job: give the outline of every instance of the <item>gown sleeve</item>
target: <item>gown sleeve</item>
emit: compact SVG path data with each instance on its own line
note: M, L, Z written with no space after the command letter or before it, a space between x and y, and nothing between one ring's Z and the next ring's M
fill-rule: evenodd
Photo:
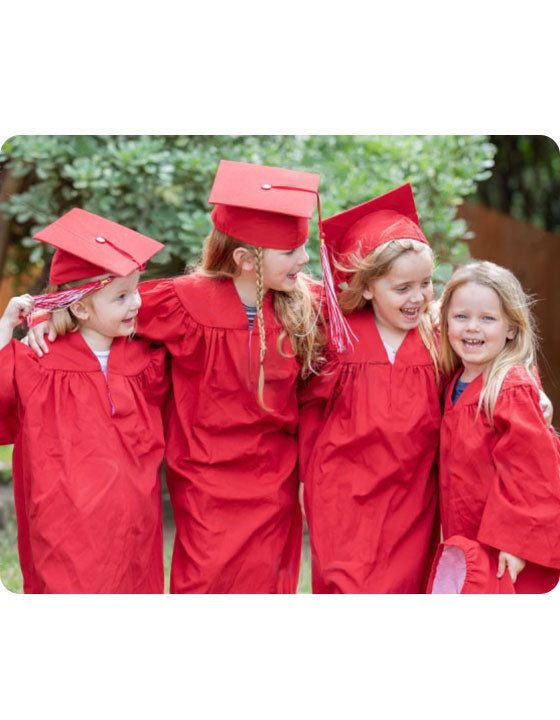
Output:
M312 375L300 384L298 389L299 419L298 441L299 445L299 470L300 482L305 482L315 443L323 423L328 404L334 393L338 377L338 363L330 357L318 375Z
M186 328L185 318L186 312L176 292L173 279L163 279L143 282L138 286L142 301L138 316L138 334L148 340L159 343L179 341L183 338Z
M17 395L15 385L14 371L15 365L14 341L12 341L0 351L0 445L13 444L18 426L18 416Z
M157 348L153 347L151 351L151 357L149 362L142 372L141 380L144 393L153 403L161 407L164 403L170 388L170 359L168 354L164 348Z
M489 490L478 534L478 540L497 549L509 552L528 561L551 568L560 568L560 442L554 430L547 426L539 406L537 388L526 385L519 385L502 392L496 406L494 421L498 439L493 448L492 454L496 471Z
M0 351L0 445L13 444L19 431L21 416L27 401L33 395L34 389L41 378L42 374L39 358L28 347L17 340L13 340Z

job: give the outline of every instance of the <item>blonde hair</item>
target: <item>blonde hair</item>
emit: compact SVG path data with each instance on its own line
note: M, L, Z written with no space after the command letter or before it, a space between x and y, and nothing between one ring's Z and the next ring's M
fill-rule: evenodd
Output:
M52 322L58 336L62 336L68 333L76 332L80 326L80 322L72 312L70 307L54 310L51 313ZM110 275L106 274L104 275L82 279L58 285L49 284L43 291L44 294L54 293L78 287L85 284L100 280ZM84 302L89 300L94 293L90 293L82 298Z
M353 274L347 288L342 291L339 297L339 304L344 314L349 314L362 309L372 302L363 296L372 281L379 279L387 274L396 260L408 252L419 253L426 250L430 253L433 261L433 254L429 245L414 239L403 238L389 241L380 245L364 257L360 256L358 252L352 253L346 256L345 261L347 265L336 263L337 268L341 271ZM439 361L437 337L434 331L433 324L427 308L422 314L418 327L421 338L429 352L436 372L436 379L439 383Z
M57 335L62 336L68 333L75 332L79 329L79 324L78 319L74 316L69 308L59 309L51 311L51 317L53 325L56 331ZM44 291L46 293L57 292L60 290L68 289L66 287L49 285Z
M444 289L441 301L441 361L443 370L452 375L460 363L460 359L451 346L448 336L448 315L451 299L456 289L470 282L492 289L498 296L502 311L507 321L515 330L514 339L507 339L504 347L488 367L483 376L483 386L478 405L478 413L483 406L489 422L493 425L493 414L496 402L504 380L510 369L517 365L522 365L528 370L532 379L535 373L537 341L534 319L530 309L533 299L525 293L519 281L512 272L489 261L474 261L456 269Z
M318 302L311 290L313 286L319 287L319 283L308 276L298 276L295 289L290 292L274 291L273 303L275 314L283 329L278 339L277 350L283 357L288 357L282 348L284 337L288 337L295 357L301 365L301 374L304 378L313 373L317 373L320 367L325 362L322 351L326 343L326 336L323 319L318 322ZM263 259L266 248L254 246L236 239L214 228L206 240L203 249L201 262L195 269L202 274L214 278L233 278L239 275L241 270L233 257L234 250L240 247L255 258L257 301L257 318L260 342L260 366L258 390L259 405L268 410L264 402L264 358L266 351L266 333L263 311L264 292L263 277Z

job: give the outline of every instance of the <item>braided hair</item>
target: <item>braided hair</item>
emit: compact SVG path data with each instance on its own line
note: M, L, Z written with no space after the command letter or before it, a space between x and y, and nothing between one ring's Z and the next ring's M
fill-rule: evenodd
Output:
M325 361L322 352L326 343L326 334L322 320L317 322L318 292L312 293L313 285L320 287L318 283L306 275L304 279L298 277L295 289L289 293L274 290L274 308L275 314L283 329L278 339L277 349L282 356L288 356L282 347L284 338L288 337L295 357L301 365L301 376L305 377L312 373L316 373ZM264 360L266 349L266 334L263 311L264 293L263 272L264 248L252 245L238 240L214 228L206 240L203 250L201 261L195 269L206 276L216 278L233 278L240 274L240 269L233 258L234 251L240 247L255 258L257 307L257 319L260 339L258 395L258 401L262 408L268 410L264 402L264 387L265 383Z

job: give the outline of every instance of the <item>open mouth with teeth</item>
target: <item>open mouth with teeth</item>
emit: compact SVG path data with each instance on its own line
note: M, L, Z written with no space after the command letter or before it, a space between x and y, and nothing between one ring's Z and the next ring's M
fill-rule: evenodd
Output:
M415 321L419 319L420 313L420 308L418 307L416 308L402 308L401 311L402 315L409 321Z
M470 348L477 348L481 347L484 343L484 341L482 340L468 339L463 339L462 342L463 345Z

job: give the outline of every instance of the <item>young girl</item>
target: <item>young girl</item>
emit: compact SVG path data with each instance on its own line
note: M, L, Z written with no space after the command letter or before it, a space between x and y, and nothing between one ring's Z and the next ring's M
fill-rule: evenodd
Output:
M167 389L164 349L154 350L143 341L131 340L140 303L137 287L141 266L163 246L151 239L86 211L74 209L34 236L56 247L49 278L55 292L35 299L28 295L12 298L0 322L0 444L14 443L13 472L20 561L25 593L163 593L163 549L159 471L164 444L160 408ZM54 322L60 338L41 359L22 343L11 340L13 328L36 307L54 309Z
M338 300L358 341L353 349L331 358L319 377L312 376L301 397L301 458L306 514L311 540L313 593L423 593L438 538L436 473L434 468L441 415L436 370L436 356L427 309L432 296L432 253L420 227L411 188L408 184L323 222L327 245L337 252L349 284Z
M547 426L539 405L539 391L534 378L535 344L528 298L512 272L488 262L473 262L456 270L443 292L441 307L442 361L444 371L456 374L446 394L440 449L440 497L444 540L454 535L461 535L481 543L497 556L499 577L508 571L518 593L546 592L557 584L560 566L560 443L553 429Z
M296 390L300 376L312 372L319 362L317 313L307 279L300 273L308 260L305 243L318 185L319 175L237 162L221 161L210 198L214 228L204 246L202 263L194 273L178 278L145 283L139 287L144 302L139 316L139 332L145 337L164 343L172 357L173 394L167 409L166 471L176 524L170 587L176 593L294 593L297 588L301 547L302 519L298 502L297 449L298 406Z

